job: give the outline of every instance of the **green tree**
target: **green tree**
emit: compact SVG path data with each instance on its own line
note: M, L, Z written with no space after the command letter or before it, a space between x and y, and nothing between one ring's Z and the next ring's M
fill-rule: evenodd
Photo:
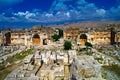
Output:
M64 49L67 50L71 49L72 45L70 41L65 41L64 44Z
M60 36L56 34L55 34L51 37L56 41L58 41L59 38L60 40Z
M85 44L86 48L86 52L88 55L88 49L93 47L93 46L90 42L86 42Z
M59 31L59 36L62 37L63 37L63 30L62 29L58 29Z
M64 80L64 78L61 78L61 80Z
M59 32L59 36L62 37L63 37L63 30L58 28L56 28Z
M91 47L92 49L93 45L89 42L86 42L85 45L87 47Z

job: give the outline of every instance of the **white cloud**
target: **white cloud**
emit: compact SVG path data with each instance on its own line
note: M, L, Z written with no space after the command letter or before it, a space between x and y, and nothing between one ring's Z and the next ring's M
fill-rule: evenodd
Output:
M45 23L50 22L48 23L53 22L58 22L62 21L62 22L70 20L74 21L75 20L95 20L96 18L100 20L111 19L111 18L114 19L119 18L120 20L120 6L119 6L116 8L114 8L114 7L109 10L101 9L99 9L99 8L94 5L96 4L86 2L85 0L76 0L75 5L74 3L69 5L70 4L66 4L65 1L75 1L73 0L54 0L54 4L53 2L51 9L50 10L46 12L42 12L42 11L38 9L33 9L35 10L22 12L13 13L13 18L12 16L8 17L10 16L4 16L4 15L3 13L0 17L0 19L4 21L8 21L12 20L18 22L16 21L21 22L19 21L24 22L22 21L27 22L41 22Z
M107 11L103 9L100 9L96 10L97 14L101 16L104 16L106 12Z
M31 17L33 17L37 16L33 13L30 13L25 16L27 20L28 19Z
M64 14L68 17L70 17L70 13L68 12Z
M27 14L23 12L17 12L19 13L15 13L14 15L21 16L23 16Z
M47 17L53 17L53 14L50 14L48 13L44 15Z
M35 17L37 15L34 13L32 13L28 11L24 12L13 13L15 14L13 15L21 16L25 16L26 20L27 19L31 17Z
M29 21L27 22L31 21L29 22L34 21L36 22L34 18L36 17L36 13L33 13L29 11L25 11L27 12L22 12L14 13L14 14L19 20L20 21Z

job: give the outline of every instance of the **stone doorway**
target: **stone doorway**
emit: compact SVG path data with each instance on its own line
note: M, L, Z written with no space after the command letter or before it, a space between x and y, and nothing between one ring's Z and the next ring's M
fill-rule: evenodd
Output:
M47 45L47 39L43 39L43 45Z
M38 34L34 34L33 39L33 44L36 45L40 45L40 38Z
M82 45L86 45L85 44L87 41L87 35L85 34L81 34L80 37L80 42Z
M5 44L8 44L6 45L11 44L11 34L12 33L8 32L6 33L5 34Z

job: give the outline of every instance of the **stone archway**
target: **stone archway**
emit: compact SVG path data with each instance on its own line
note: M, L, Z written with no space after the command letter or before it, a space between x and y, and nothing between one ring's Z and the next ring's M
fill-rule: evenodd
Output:
M11 34L12 33L8 32L6 33L5 34L5 43L7 44L11 44Z
M87 35L85 34L81 34L80 37L80 42L82 45L86 45L85 44L87 41Z
M38 34L34 34L33 37L33 44L38 45L40 44L40 36Z

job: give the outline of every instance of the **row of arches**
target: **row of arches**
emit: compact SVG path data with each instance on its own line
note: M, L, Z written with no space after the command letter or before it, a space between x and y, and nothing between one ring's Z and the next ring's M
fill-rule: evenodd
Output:
M41 43L41 39L39 35L40 34L35 33L37 34L34 34L32 38L33 40L33 44L35 45L39 45ZM86 43L88 38L86 34L81 34L79 38L80 39L80 43L83 45L85 45L85 43ZM43 41L43 45L46 45L47 44L46 39L43 39L42 43Z
M34 34L33 37L33 44L35 44L36 45L41 43L40 36L38 34ZM5 43L7 44L11 44L11 34L12 33L8 32L6 33L5 34ZM81 34L80 37L80 41L83 45L87 40L87 38L86 34ZM46 44L46 40L44 38L43 43L44 44Z
M43 41L41 41L41 39L39 35L40 34L35 33L37 34L34 34L32 38L33 42L34 45L38 45L42 42L43 42L43 46L44 45L48 44L46 43L46 39L43 39ZM5 44L11 44L11 34L12 33L9 32L5 33ZM87 41L87 39L88 39L86 34L82 34L79 36L80 42L80 43L84 45Z
M38 34L34 34L33 37L33 44L37 45L41 43L41 40L39 35ZM6 43L5 41L6 44L11 44L11 33L9 32L7 33L5 33L5 39ZM82 45L83 43L83 45L87 42L87 38L86 34L81 34L80 37L80 41ZM43 42L44 45L47 44L46 41L46 39L44 39Z
M43 39L43 41L41 41L41 39L39 35L40 34L35 33L37 34L34 34L32 38L33 42L34 45L38 45L42 42L43 42L43 46L44 45L48 44L46 43L46 39ZM3 35L4 36L3 39L3 44L9 45L10 43L11 45L11 34L12 33L8 32Z

